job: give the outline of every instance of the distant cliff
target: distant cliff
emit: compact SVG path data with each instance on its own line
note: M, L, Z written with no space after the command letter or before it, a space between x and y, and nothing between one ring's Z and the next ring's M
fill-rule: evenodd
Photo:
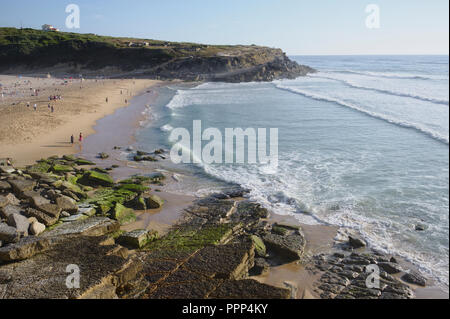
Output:
M311 68L292 61L279 49L256 46L217 46L188 43L180 43L140 39L107 37L90 34L51 32L29 29L0 28L0 73L24 73L81 74L86 76L103 74L107 76L127 76L163 79L199 80L233 82L266 81L283 78L294 78L316 71Z

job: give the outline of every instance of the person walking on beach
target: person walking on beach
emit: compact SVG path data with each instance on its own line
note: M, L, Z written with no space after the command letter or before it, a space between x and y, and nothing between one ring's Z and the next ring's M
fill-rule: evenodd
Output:
M72 133L70 140L71 144L74 144L74 137Z
M35 112L36 110L37 112L37 104L35 103L33 107Z
M51 113L54 113L54 106L52 104L51 109Z
M79 138L79 142L82 143L83 141L83 136L81 132L80 133Z
M108 103L108 97L106 97L106 103Z

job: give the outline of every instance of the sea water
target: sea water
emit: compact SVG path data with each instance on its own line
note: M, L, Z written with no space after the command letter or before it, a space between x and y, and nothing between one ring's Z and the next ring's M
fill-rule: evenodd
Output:
M327 224L341 226L341 233L357 231L376 249L402 256L420 267L423 272L448 292L449 257L449 56L302 56L291 58L298 62L315 68L320 72L293 80L281 80L270 83L205 83L194 87L172 86L161 90L158 101L150 107L151 121L143 123L137 134L137 143L140 148L151 150L157 147L170 148L175 141L169 140L170 132L179 127L192 131L193 120L201 120L203 128L214 127L224 132L225 128L278 128L279 159L278 168L257 164L198 164L172 165L168 162L168 168L181 170L179 176L187 176L183 183L175 183L175 191L199 195L214 191L230 183L238 184L251 189L251 197L278 214L295 216L300 222L311 224ZM414 228L420 224L427 230L419 232Z

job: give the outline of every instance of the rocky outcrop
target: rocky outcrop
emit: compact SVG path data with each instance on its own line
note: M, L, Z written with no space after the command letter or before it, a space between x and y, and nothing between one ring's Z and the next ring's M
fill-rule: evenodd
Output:
M42 73L50 72L55 73L54 66L58 64L58 69L64 74L112 74L119 77L141 77L168 80L179 79L189 81L209 81L232 82L269 81L282 78L295 78L316 71L309 67L298 64L288 58L282 50L254 45L220 46L167 42L134 39L138 42L147 42L149 46L134 46L120 38L104 37L62 32L52 33L29 29L0 28L0 38L3 33L4 41L0 43L0 70L18 73L16 69L26 66L26 70L38 71ZM53 168L59 172L65 171L65 167L58 164ZM143 158L138 155L137 160L153 160L152 157Z

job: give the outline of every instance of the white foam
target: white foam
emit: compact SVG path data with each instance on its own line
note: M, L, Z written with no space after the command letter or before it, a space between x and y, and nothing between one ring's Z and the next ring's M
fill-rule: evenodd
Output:
M402 127L414 129L434 139L449 145L449 136L445 136L437 132L423 126L418 123L411 123L394 117L390 117L384 114L379 113L367 110L359 106L336 98L315 93L308 91L295 87L291 87L279 84L274 84L277 88L288 91L292 93L299 94L309 98L322 101L335 103L340 105L346 107L356 110L370 116Z

